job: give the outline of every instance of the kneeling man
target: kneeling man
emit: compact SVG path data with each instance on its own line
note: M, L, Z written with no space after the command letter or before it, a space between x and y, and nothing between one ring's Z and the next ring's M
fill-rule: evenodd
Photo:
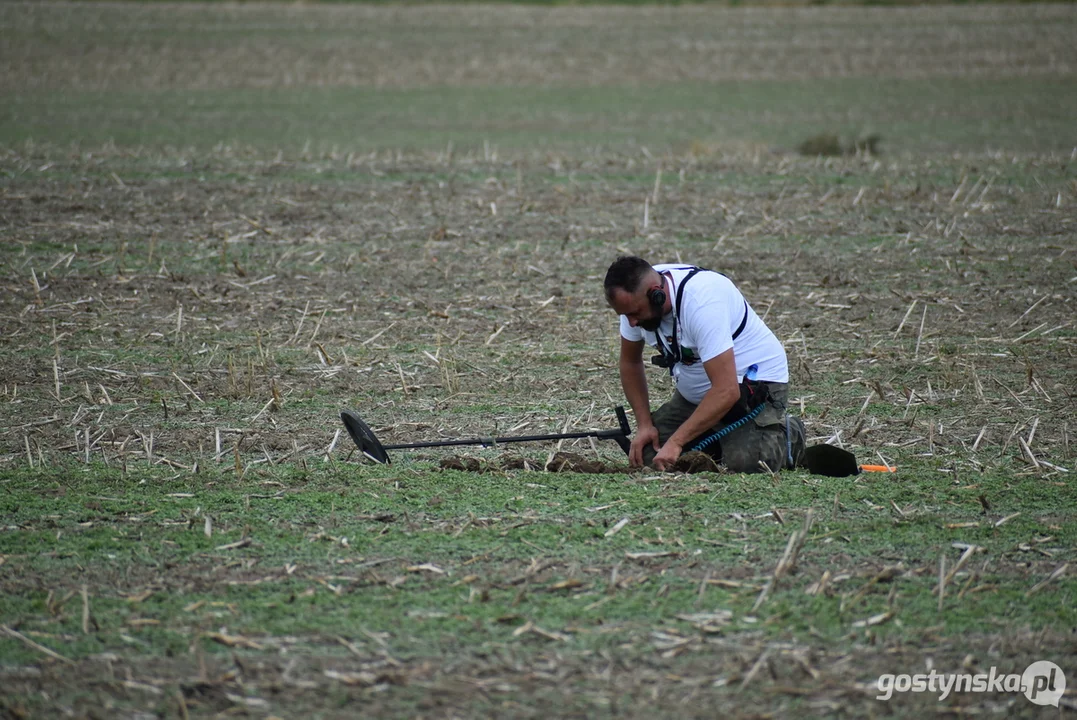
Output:
M756 472L795 467L804 449L804 423L787 414L788 364L783 345L750 306L732 281L718 272L680 264L651 265L640 257L628 256L617 259L609 268L603 285L607 302L620 316L620 378L625 395L635 414L637 426L629 456L631 466L652 465L661 471L671 467L685 450L705 449L732 472ZM651 361L669 370L677 386L672 398L652 413L642 353L645 342L660 351Z

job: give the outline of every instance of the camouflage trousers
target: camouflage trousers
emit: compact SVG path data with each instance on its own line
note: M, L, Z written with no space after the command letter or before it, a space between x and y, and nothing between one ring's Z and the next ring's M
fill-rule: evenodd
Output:
M732 472L749 473L764 472L763 463L773 471L795 468L803 453L805 445L805 427L800 418L787 415L788 386L784 383L767 383L770 396L761 412L705 450ZM689 402L676 390L674 396L651 415L659 434L660 442L664 443L696 409L697 405ZM650 466L656 453L651 445L644 448L644 462ZM726 423L720 423L697 440L725 427ZM685 451L691 449L692 443L685 445Z

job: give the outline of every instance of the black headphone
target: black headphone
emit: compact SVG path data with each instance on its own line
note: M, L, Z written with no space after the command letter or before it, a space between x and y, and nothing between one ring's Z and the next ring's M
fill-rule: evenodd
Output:
M647 295L648 301L652 308L659 312L662 310L667 299L667 296L664 290L665 280L663 276L663 284L661 288L653 288L647 291Z
M653 288L647 291L647 295L648 301L652 308L657 311L661 311L663 308L667 298L666 294L663 289Z

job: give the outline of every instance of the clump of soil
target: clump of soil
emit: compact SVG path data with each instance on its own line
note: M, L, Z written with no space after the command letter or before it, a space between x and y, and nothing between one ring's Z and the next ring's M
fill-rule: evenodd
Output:
M527 459L519 456L506 455L501 457L499 461L501 469L506 470L524 470L529 471L534 470L538 470L542 468L542 463L537 461Z
M486 470L483 463L475 458L454 456L450 456L442 459L439 464L442 470L454 470L472 472L482 472Z
M672 469L676 472L689 473L714 472L723 472L724 468L716 463L712 456L702 451L689 451L681 455L677 460Z

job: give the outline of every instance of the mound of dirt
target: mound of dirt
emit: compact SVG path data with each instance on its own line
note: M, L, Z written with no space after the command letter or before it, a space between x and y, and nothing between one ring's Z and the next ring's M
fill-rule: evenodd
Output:
M577 454L558 452L543 466L542 461L530 461L519 456L505 455L491 461L462 456L452 456L441 459L439 465L442 469L472 472L484 472L508 470L544 470L550 472L571 472L595 474L604 474L623 473L629 470L626 465L606 464L599 460L589 459Z
M444 470L452 470L472 472L482 472L487 469L481 461L475 458L465 457L452 456L441 459L439 466Z
M689 451L681 455L673 466L674 472L690 473L713 472L724 472L724 467L717 464L711 455L701 451Z
M501 468L505 470L535 470L539 469L539 463L529 461L524 458L517 456L505 455L500 460Z
M485 472L511 470L543 470L554 473L569 472L591 474L619 474L631 472L627 464L605 463L600 460L587 458L579 454L558 451L543 467L539 462L531 461L519 456L506 455L490 460L484 460L463 456L450 456L442 459L439 464L441 469L480 473ZM716 463L712 457L704 452L692 451L682 455L672 469L674 472L689 473L714 472L724 472L724 468Z

